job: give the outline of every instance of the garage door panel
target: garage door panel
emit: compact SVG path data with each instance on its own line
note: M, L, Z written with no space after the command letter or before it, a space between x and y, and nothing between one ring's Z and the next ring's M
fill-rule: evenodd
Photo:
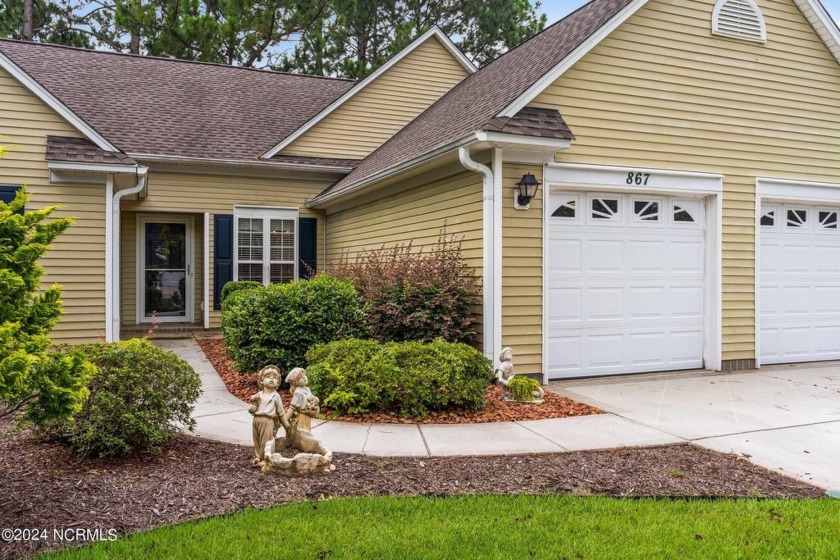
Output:
M589 217L584 220L556 217L550 218L547 272L547 361L549 378L600 375L701 367L704 317L704 275L705 257L702 203L698 201L679 201L699 222L672 222L675 202L668 197L656 196L658 211L654 219L644 219L632 211L637 206L644 212L647 197L634 195L632 203L628 195L552 194L555 203L572 195L582 202L579 208L588 210L593 198L617 200L617 210L605 222ZM581 268L561 263L579 257Z
M607 272L622 272L625 270L624 259L624 243L620 240L609 241L605 240L590 240L587 244L587 258L585 261L585 271Z
M818 314L836 314L840 313L840 286L815 286L815 312Z
M634 319L645 318L664 318L667 313L667 303L666 290L662 287L656 286L654 287L638 287L630 288L629 292L630 312L630 318Z
M760 307L760 357L764 364L840 359L840 233L836 228L836 209L804 205L774 204L764 205L763 216L771 207L779 209L778 216L784 216L786 220L764 221L761 226Z
M704 293L703 286L692 286L688 287L675 287L671 289L671 309L670 316L676 318L693 318L699 320L702 324L704 301Z
M629 241L630 250L629 269L631 272L650 271L660 272L665 269L667 245L661 241Z
M674 273L702 273L704 261L704 247L701 236L701 240L690 242L684 242L680 241L670 243L670 252L669 257L670 265L670 271Z

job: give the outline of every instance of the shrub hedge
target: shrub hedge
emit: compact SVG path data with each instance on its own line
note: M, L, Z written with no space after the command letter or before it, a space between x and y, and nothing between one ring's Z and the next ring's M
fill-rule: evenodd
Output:
M179 433L175 423L192 430L196 423L191 417L194 403L201 394L199 377L187 363L171 352L159 349L146 339L133 339L109 344L102 343L78 346L71 350L80 352L97 367L88 387L90 393L81 410L70 420L54 424L46 430L64 439L80 455L96 455L101 457L113 455L126 455L138 451L160 452L162 444Z
M223 287L221 293L221 302L223 302L227 299L229 295L242 290L248 290L252 289L263 288L264 286L261 282L246 280L244 281L235 281L227 282Z
M312 346L345 338L367 336L364 314L357 293L351 284L326 275L318 275L311 279L284 284L274 284L258 290L241 290L229 295L222 312L222 326L227 350L240 371L254 372L269 364L276 365L286 372L295 367L306 365L305 353Z
M331 266L331 273L340 278L352 281L366 303L366 317L373 337L382 342L416 340L431 341L441 337L450 342L470 342L475 334L476 317L470 310L478 301L479 292L474 271L463 257L461 242L442 231L436 245L415 251L411 243L361 252L351 259L349 254L344 254L339 261Z
M483 406L486 389L493 376L492 363L478 351L464 343L452 343L439 339L429 343L417 341L381 344L375 341L352 339L316 346L307 353L308 367L307 371L313 391L321 398L323 405L339 413L392 412L408 418L423 418L430 412L462 407L476 409Z

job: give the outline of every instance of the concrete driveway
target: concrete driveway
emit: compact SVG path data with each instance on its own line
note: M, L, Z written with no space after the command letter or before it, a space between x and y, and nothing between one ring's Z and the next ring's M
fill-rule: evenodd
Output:
M746 373L724 374L710 372L655 374L559 382L552 382L550 389L623 417L714 450L741 455L754 463L830 490L840 490L840 362L815 363L764 367Z

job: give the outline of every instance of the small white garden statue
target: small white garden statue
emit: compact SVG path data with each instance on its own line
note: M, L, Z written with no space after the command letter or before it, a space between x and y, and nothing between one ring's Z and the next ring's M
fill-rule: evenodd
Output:
M293 368L286 377L286 382L291 385L292 397L290 405L281 422L286 432L285 437L273 438L265 444L264 455L263 472L280 474L286 476L298 476L318 472L329 472L335 469L331 462L332 452L324 447L311 433L311 418L319 413L319 399L314 396L309 388L305 370L301 368ZM299 451L293 458L284 457L281 452L285 449L293 449Z
M503 348L499 356L500 365L495 372L495 382L502 386L503 390L503 398L507 401L517 400L511 394L510 385L515 376L513 361L513 353L510 347ZM532 390L533 399L526 402L539 403L543 402L544 396L544 391L537 383Z

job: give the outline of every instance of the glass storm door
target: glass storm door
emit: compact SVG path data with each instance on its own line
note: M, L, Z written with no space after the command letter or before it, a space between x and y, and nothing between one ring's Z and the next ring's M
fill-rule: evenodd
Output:
M139 221L140 236L140 264L139 317L141 322L150 322L154 320L160 322L192 322L193 318L192 254L192 218L163 218L157 217L141 217Z

